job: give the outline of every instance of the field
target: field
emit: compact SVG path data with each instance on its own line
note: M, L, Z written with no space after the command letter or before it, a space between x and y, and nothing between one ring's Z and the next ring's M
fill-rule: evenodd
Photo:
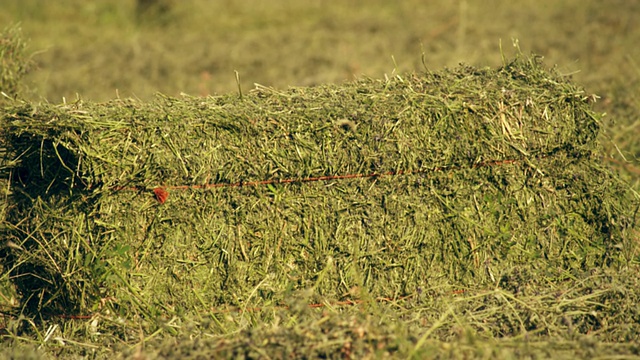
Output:
M2 127L2 276L0 280L0 359L73 358L498 358L640 358L640 226L637 219L640 200L640 37L640 3L629 1L432 1L319 1L307 4L288 0L246 1L163 0L166 8L141 10L134 1L3 1L0 25L19 25L32 64L22 79L3 61Z

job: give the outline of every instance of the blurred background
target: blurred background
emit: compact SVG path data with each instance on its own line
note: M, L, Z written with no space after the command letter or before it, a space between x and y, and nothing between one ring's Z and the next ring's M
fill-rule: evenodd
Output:
M544 56L547 66L557 65L558 70L600 97L595 109L606 113L604 145L610 155L611 163L637 184L640 150L640 61L640 0L522 0L515 2L503 0L403 0L321 0L309 1L283 0L92 0L1 0L0 27L20 23L37 66L26 79L29 99L59 102L80 97L86 100L104 101L117 96L150 100L157 91L170 95L188 94L203 96L237 91L236 70L244 91L251 89L254 83L280 88L342 82L365 76L378 78L397 73L440 69L464 63L480 67L501 65L503 55L513 58L516 39L524 54L535 53Z

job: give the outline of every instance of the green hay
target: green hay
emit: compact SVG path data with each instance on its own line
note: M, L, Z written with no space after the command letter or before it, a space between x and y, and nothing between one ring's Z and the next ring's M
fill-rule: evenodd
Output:
M320 311L293 304L290 309L275 311L275 319L297 319L290 325L265 325L259 324L231 338L207 338L154 341L147 345L146 352L150 358L170 359L189 355L193 357L246 358L283 358L295 353L295 358L378 358L435 358L455 359L468 358L591 358L597 355L602 357L638 353L639 347L635 342L640 328L634 302L638 300L636 268L632 271L612 272L595 271L580 278L581 287L577 288L572 280L558 283L559 287L554 289L525 275L520 289L468 290L463 294L452 295L449 289L430 289L407 301L398 301L381 308L376 317L365 311L332 307ZM501 279L501 285L510 286L519 275L511 274Z
M440 286L426 288L411 298L394 301L341 306L328 302L320 309L307 306L313 300L310 293L297 293L287 303L288 307L269 307L247 313L227 312L222 321L206 317L189 321L165 321L164 326L178 332L177 336L160 336L155 332L134 346L119 343L110 348L103 343L112 339L107 320L98 317L99 330L104 333L100 348L91 349L87 343L81 352L71 346L49 345L59 358L75 358L82 356L135 359L142 357L149 359L199 358L371 358L416 359L437 357L447 359L481 358L514 359L525 357L563 359L605 357L635 358L640 350L636 340L640 331L640 313L637 305L640 300L638 266L620 270L598 269L586 271L561 281L532 276L532 269L524 263L520 268L504 274L495 289L468 287L462 292L453 292L454 287ZM221 323L250 323L230 336L218 336ZM12 359L28 352L23 345L9 348L0 353L0 359ZM46 353L35 353L30 358L45 358ZM82 327L83 321L76 321L72 327Z
M166 330L160 319L187 318L230 308L245 309L281 305L298 291L310 288L317 299L368 299L411 295L442 281L460 285L497 283L502 272L523 264L569 276L580 270L623 264L636 258L629 233L635 224L634 200L625 185L600 164L598 143L599 115L591 111L591 96L551 70L544 69L537 58L518 57L498 69L460 68L381 81L363 80L351 84L279 91L259 86L251 94L203 98L158 96L151 104L119 99L107 103L21 104L5 109L3 121L12 193L2 235L20 247L3 249L4 264L22 297L23 311L40 316L97 313L130 321L144 317L151 332L155 326ZM390 172L402 175L284 184L277 180L353 174L382 174ZM239 184L274 179L269 185L208 188L207 184ZM171 194L163 205L154 198L153 188L165 185Z

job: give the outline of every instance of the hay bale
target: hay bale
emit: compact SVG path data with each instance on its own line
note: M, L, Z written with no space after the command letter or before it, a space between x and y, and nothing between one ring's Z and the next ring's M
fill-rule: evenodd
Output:
M27 309L41 313L96 310L104 303L121 316L179 316L221 306L253 306L280 303L295 290L311 288L324 297L392 296L411 293L442 276L460 284L494 280L494 272L505 264L534 263L536 267L588 268L615 261L631 220L625 186L600 163L597 141L600 115L591 111L590 95L533 59L519 57L497 69L460 68L433 73L281 91L260 86L241 99L234 95L204 98L159 96L151 104L119 99L107 103L25 104L5 110L2 124L11 155L12 208L4 221L5 236L25 250L5 249L2 255Z

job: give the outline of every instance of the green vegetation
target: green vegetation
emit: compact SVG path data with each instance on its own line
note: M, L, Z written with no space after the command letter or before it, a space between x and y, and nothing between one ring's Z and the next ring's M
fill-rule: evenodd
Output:
M32 64L26 54L26 44L22 38L19 26L14 26L3 31L0 38L0 57L1 61L0 74L0 92L2 102L18 96L20 83L23 77L29 70L29 68Z
M639 356L640 308L638 144L638 80L632 3L606 4L572 1L479 7L464 1L425 5L418 2L327 2L310 5L289 1L245 3L165 0L156 9L144 5L69 1L66 6L22 0L8 3L0 19L20 22L34 49L47 49L33 58L40 67L24 76L30 65L17 27L8 28L2 38L3 88L1 150L2 197L0 305L3 358L77 357L108 358L280 358L284 357L377 358L582 358ZM511 52L511 35L546 58ZM463 60L474 65L437 69ZM343 82L362 73L374 78Z

